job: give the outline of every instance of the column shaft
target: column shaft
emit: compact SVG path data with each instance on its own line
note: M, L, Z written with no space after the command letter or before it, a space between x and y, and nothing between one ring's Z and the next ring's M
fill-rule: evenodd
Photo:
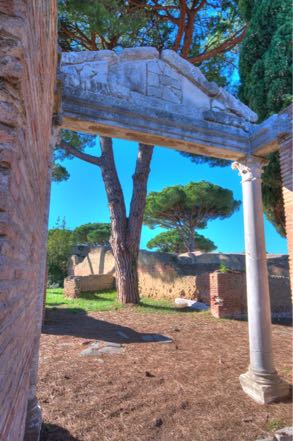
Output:
M248 372L240 376L240 382L244 391L252 398L259 403L266 404L287 396L289 392L289 386L279 378L274 367L272 347L271 312L264 232L263 210L261 184L262 160L251 156L240 163L234 162L231 168L238 169L242 180L244 224L246 260L247 299L250 357L250 364Z

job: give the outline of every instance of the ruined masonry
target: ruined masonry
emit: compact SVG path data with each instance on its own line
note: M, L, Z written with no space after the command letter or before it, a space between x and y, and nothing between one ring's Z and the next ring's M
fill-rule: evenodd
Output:
M89 52L64 54L61 63L61 76L56 87L57 45L56 0L11 0L0 2L0 63L1 77L0 110L0 289L1 296L0 371L1 394L0 399L0 439L7 441L38 441L41 423L41 413L35 396L44 286L51 154L60 124L65 128L126 139L234 160L242 182L246 251L247 298L249 322L250 368L241 378L242 387L247 394L260 403L268 403L287 395L288 387L279 377L274 367L271 344L270 307L262 214L261 187L261 170L264 158L269 152L280 149L288 238L292 246L292 167L291 118L289 110L277 115L258 125L255 114L231 95L213 83L209 83L200 71L171 51L158 52L153 48L125 49L118 55L113 52ZM61 85L63 114L60 113L60 95L56 90ZM292 251L291 247L291 271L292 275Z

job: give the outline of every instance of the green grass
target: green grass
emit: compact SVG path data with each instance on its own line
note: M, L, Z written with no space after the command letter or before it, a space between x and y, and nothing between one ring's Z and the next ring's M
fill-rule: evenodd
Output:
M47 289L46 306L49 308L64 308L72 310L72 312L78 312L78 310L83 310L87 312L116 310L122 308L122 305L117 302L117 295L116 291L111 291L95 293L82 293L80 297L76 299L68 299L64 296L62 287L57 289ZM181 313L186 312L190 313L193 311L187 310L179 310L174 307L174 303L170 300L156 300L149 298L142 298L140 304L134 308L139 312L154 313Z
M271 432L275 431L282 428L284 425L282 421L274 419L273 419L269 421L268 421L265 428L266 428L266 431Z

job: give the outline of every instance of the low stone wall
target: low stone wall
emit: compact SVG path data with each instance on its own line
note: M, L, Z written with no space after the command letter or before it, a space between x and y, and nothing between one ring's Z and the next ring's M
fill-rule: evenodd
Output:
M140 251L138 264L139 284L139 290L140 296L158 299L164 298L172 300L179 297L183 297L187 299L196 299L212 306L211 297L224 299L224 306L217 305L214 310L216 316L223 316L238 317L246 315L246 290L245 267L245 254L205 253L193 253L178 255L167 253ZM267 255L272 314L277 316L290 315L291 311L290 286L289 280L288 255ZM70 274L78 276L96 277L95 274L113 277L115 273L114 259L111 250L100 247L81 247L76 251L80 254L71 257ZM232 271L224 273L216 272L222 264ZM99 290L96 286L92 289L85 289L86 291ZM67 288L72 292L77 288Z
M71 276L67 277L64 281L64 293L65 297L72 298L78 298L82 292L96 292L108 290L115 288L115 278L111 275L91 275L89 276Z

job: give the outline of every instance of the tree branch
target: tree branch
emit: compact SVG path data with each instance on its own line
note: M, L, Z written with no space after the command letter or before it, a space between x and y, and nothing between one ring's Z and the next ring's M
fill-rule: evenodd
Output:
M244 27L232 36L223 42L217 47L201 54L197 56L189 58L187 59L192 63L202 63L203 61L219 54L227 51L233 48L235 45L240 43L244 38L246 34L247 30L247 26L244 26Z
M99 166L101 166L101 159L102 158L91 155L85 153L69 145L63 141L61 141L60 146L63 149L70 154L80 159L92 164Z
M135 172L133 176L133 190L130 208L128 225L129 247L134 248L138 248L133 250L134 252L138 251L139 244L146 201L148 176L150 172L150 165L153 153L154 146L147 145L140 143L138 153Z

